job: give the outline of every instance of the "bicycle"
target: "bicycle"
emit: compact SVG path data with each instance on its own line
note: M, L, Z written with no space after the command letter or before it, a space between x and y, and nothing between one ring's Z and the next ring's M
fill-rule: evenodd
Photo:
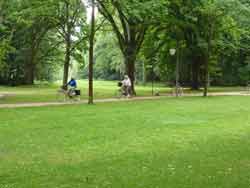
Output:
M68 90L64 88L66 87L61 86L59 90L58 88L56 95L56 99L57 101L66 102L67 100L72 101L72 100L75 101L80 101L81 91L76 89L72 89Z
M178 96L183 96L183 88L179 85L178 85L174 87L172 91L173 96L180 97Z
M124 98L128 96L127 95L126 91L123 86L122 82L118 82L117 86L119 87L115 92L114 97L120 99L124 97Z

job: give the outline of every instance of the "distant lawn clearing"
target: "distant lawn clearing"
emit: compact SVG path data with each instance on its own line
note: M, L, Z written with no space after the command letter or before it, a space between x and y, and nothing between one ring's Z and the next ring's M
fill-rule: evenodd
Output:
M198 97L177 99L173 98L153 101L128 102L100 104L91 106L84 105L53 107L14 109L0 110L0 188L248 188L250 184L250 97L210 97L205 99Z

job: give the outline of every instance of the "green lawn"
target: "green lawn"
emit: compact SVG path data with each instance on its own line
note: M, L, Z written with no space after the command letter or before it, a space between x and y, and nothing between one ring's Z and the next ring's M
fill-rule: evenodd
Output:
M0 86L0 93L7 93L7 96L3 98L0 97L0 104L7 103L44 102L50 102L57 101L56 97L56 93L59 87L61 82L56 83L47 85L24 86L14 87L10 87ZM117 90L117 81L94 81L94 92L95 98L110 98L114 97ZM152 88L150 82L146 86L138 85L136 87L137 96L152 96ZM246 89L243 87L213 87L209 89L212 92L244 91ZM169 87L167 87L163 84L155 84L154 90L158 92L162 95L167 94L172 92L172 89ZM88 84L86 80L82 80L77 83L82 92L82 99L87 99L87 90ZM194 92L185 88L185 93ZM200 93L203 91L197 91Z
M82 105L17 109L0 109L0 188L167 188L248 188L250 183L250 97L211 97L207 98L192 97L179 99L171 98L163 100L98 104L92 106Z

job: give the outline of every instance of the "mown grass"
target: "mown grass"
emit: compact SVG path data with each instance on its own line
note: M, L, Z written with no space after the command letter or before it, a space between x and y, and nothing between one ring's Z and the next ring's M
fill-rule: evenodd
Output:
M198 188L247 188L250 184L250 97L211 97L207 98L193 97L189 98L171 99L152 101L113 103L101 104L90 106L85 105L16 109L0 109L0 188L53 188L57 187L68 188L76 187L93 188Z

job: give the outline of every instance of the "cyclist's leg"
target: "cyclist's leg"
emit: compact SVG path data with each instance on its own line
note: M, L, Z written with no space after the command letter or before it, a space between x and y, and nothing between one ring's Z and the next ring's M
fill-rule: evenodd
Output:
M120 92L121 90L121 96L126 96L126 86L122 86Z
M125 86L125 96L128 97L129 95L129 87L127 86Z

